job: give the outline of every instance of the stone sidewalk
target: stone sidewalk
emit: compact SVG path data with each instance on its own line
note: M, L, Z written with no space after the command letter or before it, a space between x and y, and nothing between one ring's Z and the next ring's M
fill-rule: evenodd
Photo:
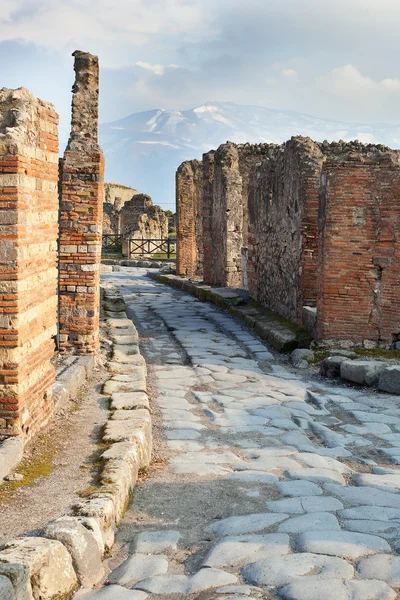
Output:
M108 585L96 591L81 590L75 600L127 600L195 598L199 600L243 600L280 598L293 600L393 600L400 586L400 472L396 466L400 460L400 397L373 393L369 390L327 384L306 376L301 376L278 360L252 333L228 314L147 278L141 269L126 269L119 273L103 274L103 279L119 287L129 313L144 340L142 351L156 372L157 398L164 420L169 464L139 486L120 529Z

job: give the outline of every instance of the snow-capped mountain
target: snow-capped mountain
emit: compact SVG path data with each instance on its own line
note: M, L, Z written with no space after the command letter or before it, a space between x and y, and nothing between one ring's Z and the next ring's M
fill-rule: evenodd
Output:
M133 114L120 120L100 125L100 142L106 156L106 180L119 182L133 187L151 195L154 202L173 211L175 203L175 171L182 161L194 158L201 158L201 154L227 141L259 143L268 142L280 143L296 135L309 136L316 141L357 139L366 143L382 143L394 148L400 148L400 125L376 124L367 125L341 122L318 118L290 111L282 111L253 106L245 106L227 102L209 102L188 111L179 111L160 109Z

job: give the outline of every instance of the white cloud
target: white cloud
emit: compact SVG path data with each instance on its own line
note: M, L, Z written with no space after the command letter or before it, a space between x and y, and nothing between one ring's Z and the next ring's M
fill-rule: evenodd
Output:
M135 64L143 69L144 69L153 73L158 76L160 76L164 74L165 73L165 69L164 65L158 64L152 65L149 63L141 61L139 61Z
M283 69L281 73L284 77L288 78L292 78L297 77L298 73L294 69L286 68L284 69Z

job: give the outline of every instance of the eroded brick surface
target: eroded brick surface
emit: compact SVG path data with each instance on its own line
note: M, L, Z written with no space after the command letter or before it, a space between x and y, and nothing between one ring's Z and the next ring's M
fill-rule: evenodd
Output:
M97 57L84 52L74 52L76 78L73 90L71 135L61 164L60 235L60 343L62 351L80 354L94 354L99 346L99 277L100 269L104 187L104 158L98 143L98 112L99 70Z
M201 161L195 160L183 162L177 170L176 179L177 232L177 273L191 277L195 275L202 276L203 272L203 226L202 205L203 167Z
M58 196L57 191L58 169L58 117L53 106L34 97L28 90L23 88L16 90L1 89L0 94L0 311L0 434L29 436L49 419L53 406L52 389L55 375L54 366L50 363L55 347L53 337L56 333L57 295L57 270Z

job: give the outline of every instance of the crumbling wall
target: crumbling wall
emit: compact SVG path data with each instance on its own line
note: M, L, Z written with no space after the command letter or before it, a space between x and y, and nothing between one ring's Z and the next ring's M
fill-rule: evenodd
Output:
M137 194L132 199L125 203L120 212L120 222L121 234L126 238L130 237L136 239L145 239L147 238L160 239L168 237L168 218L159 206L153 205L151 197L145 194Z
M178 169L176 175L176 202L177 224L177 273L186 275L190 277L197 276L201 277L203 273L203 212L202 203L203 169L201 161L195 160L183 162Z
M0 435L18 435L29 436L49 419L53 408L52 386L56 370L51 362L55 348L54 337L57 331L57 270L58 198L57 190L58 170L58 117L53 106L36 98L25 88L16 90L0 89L0 340Z
M202 162L203 166L202 189L202 216L203 238L203 279L205 283L211 283L211 265L212 257L213 235L212 222L213 200L214 161L215 151L213 150L204 154Z
M74 54L76 79L73 88L71 133L61 166L60 231L60 256L59 273L60 283L59 306L60 328L60 344L62 351L81 354L91 354L96 352L99 346L100 265L104 191L104 158L98 143L98 112L99 74L98 57L77 50Z
M104 183L104 189L105 195L103 209L103 233L116 234L116 235L120 234L120 212L126 202L130 201L134 196L138 195L138 191L133 188L116 183Z
M389 346L400 338L400 298L399 294L400 268L400 153L380 145L363 145L356 142L326 145L324 149L326 159L321 178L319 217L320 261L317 310L317 338L326 342L346 341L355 344Z
M308 138L298 137L281 146L270 146L262 163L256 171L252 180L249 198L250 243L249 254L250 269L249 280L249 291L255 299L269 308L298 323L302 322L302 309L304 305L315 306L317 294L316 270L318 265L317 234L319 180L323 157L320 147Z

